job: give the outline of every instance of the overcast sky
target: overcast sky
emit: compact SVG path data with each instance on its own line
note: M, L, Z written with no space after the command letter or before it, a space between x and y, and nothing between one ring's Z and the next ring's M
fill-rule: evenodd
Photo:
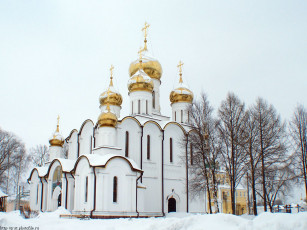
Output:
M48 144L48 140L55 129L57 115L61 115L60 130L65 138L73 128L79 129L84 120L92 119L95 123L100 112L98 98L108 85L110 64L114 65L114 85L123 95L122 115L128 115L128 106L129 98L127 94L128 69L131 62L137 58L137 51L143 43L143 36L141 29L146 21L150 24L148 41L149 49L162 65L163 70L161 92L161 106L163 114L170 116L169 94L178 81L177 65L180 59L185 63L183 67L183 79L197 97L202 91L206 93L216 110L229 91L235 92L249 107L259 95L275 106L283 119L289 119L297 103L307 104L307 1L266 1L203 1L100 1L29 0L23 1L0 0L0 128L13 132L23 140L28 148L41 144Z

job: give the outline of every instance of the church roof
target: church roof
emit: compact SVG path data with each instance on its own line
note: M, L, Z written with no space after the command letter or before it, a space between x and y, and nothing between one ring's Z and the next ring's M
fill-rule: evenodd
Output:
M99 166L101 167L105 167L108 163L111 160L115 158L120 158L125 160L130 164L131 168L135 171L143 171L137 166L136 162L129 158L121 156L122 155L110 154L101 155L93 154L87 154L79 157L75 165L75 169L77 165L79 160L83 157L85 157L88 159L89 163L90 166L95 167Z

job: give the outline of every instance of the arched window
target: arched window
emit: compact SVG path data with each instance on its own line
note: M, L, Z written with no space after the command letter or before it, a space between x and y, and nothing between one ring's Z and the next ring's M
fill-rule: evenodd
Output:
M147 135L147 158L149 161L150 157L150 137L151 136Z
M190 145L190 164L193 165L193 147L191 142Z
M138 114L140 114L140 109L141 111L140 106L141 108L141 103L139 99L138 102Z
M128 157L129 155L129 133L127 130L126 132L125 147L125 156Z
M86 176L85 181L85 202L89 201L88 200L88 176Z
M113 202L116 203L117 201L117 189L118 183L116 175L113 179Z
M155 91L153 91L152 94L152 105L154 109L155 107Z
M173 162L173 141L171 137L170 140L170 162Z

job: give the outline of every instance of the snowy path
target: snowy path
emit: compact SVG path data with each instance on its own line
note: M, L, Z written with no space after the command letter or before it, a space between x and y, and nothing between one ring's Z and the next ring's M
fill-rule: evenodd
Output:
M60 219L58 214L62 214L64 210L57 210L56 212L50 213L41 213L38 217L31 219L23 219L18 212L0 213L0 230L51 230L56 229L71 230L90 230L94 229L105 230L119 230L123 229L144 230L152 230L156 229L167 230L197 230L204 229L217 230L221 229L226 230L264 230L268 229L273 230L307 230L307 212L295 214L281 214L263 213L257 217L247 216L243 217L224 214L206 215L194 215L181 213L169 215L164 218L132 219L91 220L67 219Z

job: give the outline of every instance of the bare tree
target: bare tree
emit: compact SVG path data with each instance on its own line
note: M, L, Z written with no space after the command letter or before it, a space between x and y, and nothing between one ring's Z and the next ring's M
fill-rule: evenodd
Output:
M247 175L249 176L248 180L251 187L252 193L252 198L253 214L257 216L257 210L256 189L256 184L258 165L261 159L260 156L258 149L259 145L258 137L259 131L258 133L257 123L255 118L252 113L248 109L247 113L246 130L245 128L246 134L246 145L244 146L249 164L249 167L247 167Z
M208 195L209 211L212 214L212 206L211 199L213 200L215 212L219 212L218 201L217 197L218 191L218 182L216 175L219 167L218 162L219 153L216 129L216 121L212 115L213 109L210 105L208 100L206 94L202 93L200 100L196 102L189 108L190 124L193 128L188 137L189 149L190 172L192 176L190 180L191 187L194 192L198 192L206 190Z
M267 203L269 207L271 212L273 211L273 207L275 204L276 199L278 198L280 194L285 195L291 188L292 183L295 178L297 178L297 176L294 172L293 168L291 167L292 163L291 156L290 156L285 163L273 165L270 169L271 170L266 170L266 195ZM263 192L262 194L260 189L257 193L263 198Z
M25 153L24 148L24 144L13 134L4 130L0 129L0 184L2 188L3 189L8 193L12 192L10 189L12 188L11 184L12 180L11 179L11 175L14 171L14 167L18 167L18 162L17 160L19 156Z
M34 166L38 166L39 167L44 166L45 162L47 162L49 157L48 148L46 145L37 145L36 147L32 148L31 148L29 152L30 152L31 160Z
M264 99L260 98L256 99L256 104L251 107L251 112L257 123L258 134L258 149L261 160L261 180L263 193L262 197L264 202L264 211L267 211L267 202L266 179L266 171L269 171L271 166L285 160L287 147L285 141L285 123L282 123L280 117L273 106L268 104Z
M307 196L307 175L306 177L307 169L307 158L306 160L307 152L307 112L303 105L298 105L294 112L292 119L290 123L290 131L294 147L294 153L298 162L300 174L304 180L304 184L306 193L306 198Z
M246 158L246 153L243 147L246 141L245 132L245 126L247 118L245 111L245 107L238 97L232 93L228 93L226 100L222 101L221 105L218 111L218 115L220 119L220 122L218 126L219 136L222 146L221 150L223 162L230 181L230 191L232 210L232 214L236 214L236 205L235 194L236 188L239 184L241 179L244 174L244 170Z

